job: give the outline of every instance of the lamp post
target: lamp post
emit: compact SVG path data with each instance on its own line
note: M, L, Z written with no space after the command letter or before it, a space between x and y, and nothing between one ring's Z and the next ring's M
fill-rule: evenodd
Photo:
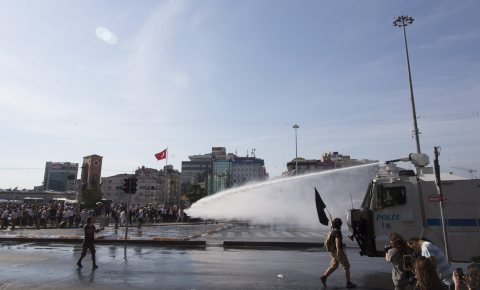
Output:
M299 126L295 124L293 127L295 130L295 136L296 152L296 164L295 175L298 175L298 164L297 147L297 130L299 127Z
M415 136L417 153L421 153L419 138L419 135L417 123L416 112L415 108L413 90L411 76L407 43L405 27L412 24L414 20L413 18L407 15L405 16L401 15L403 16L398 17L393 23L394 26L399 27L403 27L405 47L406 53L407 66L408 70L409 82L412 109L414 126L414 132Z

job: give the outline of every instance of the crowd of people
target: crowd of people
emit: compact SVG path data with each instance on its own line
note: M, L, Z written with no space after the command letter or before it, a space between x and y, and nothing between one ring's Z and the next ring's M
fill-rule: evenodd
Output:
M405 241L401 234L397 232L391 232L389 237L392 247L386 247L386 261L393 264L392 273L392 279L396 289L402 290L406 289L421 290L443 289L456 290L460 289L460 285L464 282L470 290L476 289L480 289L480 264L473 263L467 267L468 276L463 273L463 269L460 268L456 270L452 269L445 255L439 248L429 241L420 239L417 237L410 237Z
M112 206L109 216L114 218L115 222L115 227L118 228L118 224L123 227L127 222L131 227L138 222L138 226L140 229L145 222L155 223L162 222L187 222L191 219L185 212L186 207L178 205L165 205L167 206L152 204L147 204L143 205L135 204L129 206L128 211L126 206Z
M385 258L388 263L392 263L392 280L396 290L459 290L462 283L466 284L469 290L480 289L480 263L472 263L467 268L468 275L464 274L462 268L453 270L444 253L430 241L416 237L409 237L406 241L401 234L397 232L392 232L388 235L392 246L385 246ZM325 241L325 247L332 257L330 266L325 273L320 279L322 284L326 286L327 278L342 264L347 284L345 288L355 288L357 284L353 284L350 280L350 264L346 255L343 249L343 243L341 230L342 222L339 218L332 219L331 215L329 215L331 229Z
M139 228L146 222L156 223L163 222L187 222L190 218L185 212L186 206L178 205L141 204L131 204L127 210L127 205L117 204L99 204L93 208L79 210L76 204L47 203L40 204L7 203L0 205L0 221L1 229L5 229L10 226L10 230L15 230L15 228L36 227L37 229L50 227L53 228L84 227L88 217L112 217L115 221L115 227L126 225L127 221L132 226L137 222Z

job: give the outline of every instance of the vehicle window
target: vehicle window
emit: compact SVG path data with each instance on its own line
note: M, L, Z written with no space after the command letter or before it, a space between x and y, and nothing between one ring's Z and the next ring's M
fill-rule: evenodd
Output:
M406 204L406 192L404 187L383 187L382 190L382 203L384 208Z

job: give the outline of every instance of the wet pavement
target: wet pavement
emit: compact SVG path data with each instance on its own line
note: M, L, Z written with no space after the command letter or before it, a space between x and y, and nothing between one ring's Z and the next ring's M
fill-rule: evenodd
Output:
M319 278L328 267L330 262L330 254L321 249L260 250L246 249L231 249L213 246L180 248L181 247L127 246L118 246L96 245L98 269L92 271L90 253L83 260L84 268L78 269L75 263L80 256L81 246L46 244L27 244L1 243L0 251L0 289L58 289L67 287L71 289L133 289L324 289ZM346 249L352 268L352 280L359 285L358 289L393 289L391 278L391 266L387 264L383 258L374 258L360 257L355 249ZM338 270L327 279L328 289L343 289L345 284L344 271ZM283 279L278 278L279 273L283 275Z
M71 290L88 288L93 289L264 289L345 289L345 278L341 268L329 277L327 282L328 288L322 287L319 277L327 270L331 259L330 254L320 247L295 247L295 243L323 243L327 232L318 230L298 227L254 225L237 223L231 228L225 228L232 223L206 224L201 223L181 224L172 223L147 225L139 229L135 227L129 229L129 236L140 238L162 237L169 238L180 238L198 234L192 240L207 242L202 246L167 246L128 244L114 245L96 244L97 263L101 268L92 271L90 252L83 261L84 268L78 269L75 264L80 255L81 244L40 243L33 239L26 242L0 241L0 289L57 289L67 287ZM393 289L391 278L391 266L382 258L360 257L357 245L346 237L345 231L343 242L347 244L346 252L351 265L352 281L358 284L358 289ZM83 236L83 229L76 228L68 229L47 228L38 230L34 229L4 230L0 231L0 237L27 235L66 236ZM117 230L110 227L100 234L112 240L125 235L125 228ZM230 247L222 244L227 241L265 243L261 247L242 246ZM268 242L288 243L290 247L269 247ZM467 264L453 263L452 267L462 267L466 270ZM283 279L278 278L279 273L283 275Z
M213 224L210 222L206 225L202 223L147 223L141 228L133 227L129 227L127 235L133 239L148 239L157 238L184 239L204 241L210 245L215 245L222 244L226 241L245 242L269 242L292 243L323 243L329 231L308 228L281 226L254 225L243 223L221 222ZM47 229L42 229L31 228L11 230L4 230L0 231L0 238L28 236L41 238L76 237L84 237L83 229L79 228L67 228L63 229L47 226ZM117 230L110 226L96 236L103 236L105 240L117 240L125 236L125 227L121 227ZM358 247L357 243L349 240L347 236L348 232L343 232L344 237L343 242L348 247Z

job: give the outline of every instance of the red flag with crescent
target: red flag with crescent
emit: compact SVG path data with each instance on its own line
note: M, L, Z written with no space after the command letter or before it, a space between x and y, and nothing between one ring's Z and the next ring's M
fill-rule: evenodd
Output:
M167 149L165 149L165 150L159 153L155 154L155 157L158 159L156 160L161 160L166 158Z

